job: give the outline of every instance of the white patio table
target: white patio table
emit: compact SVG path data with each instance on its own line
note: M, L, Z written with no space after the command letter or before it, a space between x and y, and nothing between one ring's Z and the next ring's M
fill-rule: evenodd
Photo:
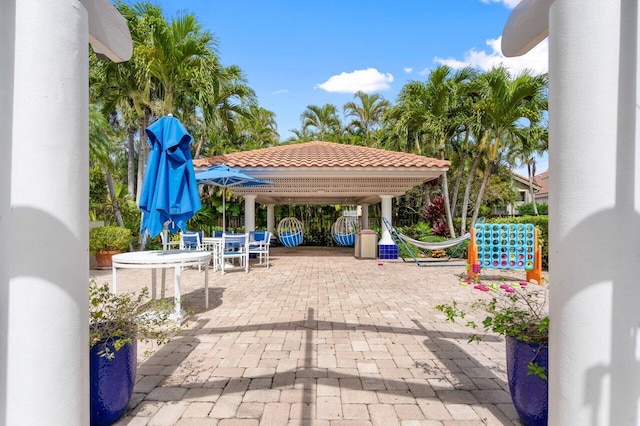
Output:
M156 269L161 269L174 268L174 304L176 312L176 320L179 320L182 315L181 304L180 280L182 268L190 266L204 266L205 284L205 308L208 308L208 266L211 260L212 253L208 251L180 250L156 250L152 251L146 251L130 252L118 254L112 257L112 271L113 275L112 284L112 292L117 293L117 268L138 269L152 269L152 299L156 300Z

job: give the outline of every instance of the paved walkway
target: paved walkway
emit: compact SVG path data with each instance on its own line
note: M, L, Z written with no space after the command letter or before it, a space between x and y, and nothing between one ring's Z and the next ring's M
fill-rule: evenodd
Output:
M503 339L496 337L479 344L467 344L468 330L461 324L445 323L443 315L433 306L453 300L471 301L479 292L458 284L464 265L422 268L400 261L357 260L350 249L273 248L270 269L255 265L247 275L243 270L210 274L210 308L205 311L203 274L194 269L184 270L182 284L183 308L192 309L186 328L170 343L158 349L148 345L140 345L137 382L129 411L117 425L306 425L339 426L376 425L519 425L507 388ZM150 270L118 270L118 291L137 289L150 284ZM100 283L111 280L111 271L90 271ZM522 279L523 271L508 275L490 270L488 275ZM173 295L172 279L168 279L167 295ZM144 353L146 347L154 350L151 355Z

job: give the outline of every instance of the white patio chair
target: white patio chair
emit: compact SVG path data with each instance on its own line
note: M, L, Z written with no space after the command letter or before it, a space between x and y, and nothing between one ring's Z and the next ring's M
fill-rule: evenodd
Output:
M220 264L221 272L224 276L225 269L229 267L225 264L227 260L239 259L240 265L245 268L245 272L249 273L249 253L248 249L249 245L249 233L243 234L223 234L221 245L221 255Z
M180 250L206 250L202 243L202 231L188 231L180 234ZM201 265L198 266L199 271L201 271Z
M171 238L167 230L163 230L160 234L163 250L167 250L178 249L180 248L181 242L179 241L175 241L171 240Z
M180 250L202 250L202 239L201 232L192 231L188 231L180 234Z
M258 255L259 259L259 264L262 265L263 263L263 258L266 263L266 267L269 268L269 252L270 246L271 232L265 231L262 238L249 242L249 255L254 254Z

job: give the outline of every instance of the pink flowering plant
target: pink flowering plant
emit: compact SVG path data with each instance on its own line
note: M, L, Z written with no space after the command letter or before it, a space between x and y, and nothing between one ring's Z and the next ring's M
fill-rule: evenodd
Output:
M488 296L480 297L470 305L471 309L484 312L485 317L480 324L473 320L467 320L466 325L475 330L482 326L483 331L481 335L474 333L469 336L469 342L480 341L490 331L505 336L509 336L519 340L542 346L548 346L548 335L549 319L547 311L547 300L545 291L530 289L528 283L523 281L511 283L504 281L488 283L482 283L478 275L473 279L468 279L460 282L460 285L468 287L475 291L488 294ZM458 319L465 319L467 313L455 300L450 304L437 305L436 309L444 313L447 321L454 322ZM532 362L529 366L529 374L534 374L546 379L544 368ZM475 274L479 274L480 268L473 264Z

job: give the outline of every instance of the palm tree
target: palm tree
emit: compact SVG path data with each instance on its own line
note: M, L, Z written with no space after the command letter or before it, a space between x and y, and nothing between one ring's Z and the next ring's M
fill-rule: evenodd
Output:
M326 140L340 135L341 131L341 124L336 107L331 104L326 104L321 107L316 105L309 105L305 111L301 114L302 129L303 133L307 131L311 128L316 130L317 137L321 140Z
M114 148L115 133L106 118L99 112L97 104L90 104L89 115L89 150L91 163L96 165L104 172L107 182L107 187L113 208L114 214L117 222L120 227L125 227L118 202L112 173L114 166L112 159Z
M90 55L90 91L91 101L100 104L103 114L110 116L112 120L126 129L127 133L127 150L128 160L127 183L130 194L136 194L136 184L140 182L141 176L136 183L136 152L134 140L135 134L144 128L143 117L150 115L150 106L154 88L154 84L147 70L148 59L145 53L150 50L147 45L151 28L161 26L164 19L159 8L148 3L142 3L130 6L120 2L116 4L120 12L127 20L133 42L134 52L130 61L119 63L100 60L92 51ZM140 154L139 163L143 164L146 141L144 132L141 132L138 150Z
M206 128L203 132L196 149L195 158L199 157L204 146L205 139L216 142L207 148L210 155L237 150L241 148L241 139L238 134L238 121L240 116L249 116L251 108L258 105L255 93L249 86L240 68L234 65L227 67L217 64L216 58L214 66L209 66L203 74L204 85L200 95L203 99L201 103L202 115Z
M314 137L314 133L310 132L308 128L304 128L300 129L290 129L289 131L295 135L287 139L287 142L303 142L312 140Z
M147 148L145 129L154 116L172 113L182 120L198 138L197 153L201 151L203 143L213 135L223 135L227 142L226 133L233 133L238 114L248 110L248 105L255 103L255 93L249 88L238 66L223 67L220 63L215 50L216 44L210 32L204 31L193 14L183 14L169 21L165 19L160 8L147 2L138 3L130 6L120 1L117 6L128 22L134 45L134 54L131 61L121 64L102 63L96 59L92 63L93 87L94 99L99 99L104 110L120 121L128 130L129 153L128 172L129 189L132 194L135 190L135 148L133 144L135 134L139 134L137 188L139 193L145 168Z
M509 152L508 157L509 163L516 166L521 165L526 165L528 174L529 190L531 196L534 215L538 216L538 213L533 186L533 181L536 174L536 156L542 154L548 150L548 127L539 125L534 125L523 129L517 133L517 142Z
M385 141L395 140L403 142L405 150L426 155L436 155L444 159L444 152L448 149L451 142L459 133L465 130L462 98L467 84L477 75L471 68L464 68L455 72L448 66L439 66L431 72L426 82L412 81L403 87L398 97L398 104L390 109L385 118L385 123L392 131L384 133ZM442 193L445 203L445 209L450 236L455 238L449 195L448 180L446 172L442 179Z
M180 115L180 106L193 94L193 85L197 82L202 65L213 55L214 39L210 32L203 30L194 15L185 13L176 17L165 25L156 27L152 34L152 42L151 49L148 53L149 61L147 65L149 74L158 81L158 95L162 101L160 107L160 115L171 113Z
M507 69L501 66L493 69L476 79L479 91L479 99L475 104L480 123L487 133L483 147L487 157L482 181L473 211L472 224L477 220L485 189L493 170L517 139L518 131L529 126L535 126L541 121L544 111L548 109L546 91L548 79L546 74L534 76L527 70L512 79Z
M355 102L349 102L344 105L343 110L346 117L354 117L347 125L347 129L353 134L358 135L362 135L366 146L371 146L371 136L373 132L380 124L384 113L389 107L390 103L378 94L369 95L358 90L353 96L359 100L359 103Z
M279 135L277 131L277 123L273 112L255 105L250 105L247 114L238 116L238 123L239 131L245 141L243 148L248 149L263 148L271 146L277 143L279 139Z

